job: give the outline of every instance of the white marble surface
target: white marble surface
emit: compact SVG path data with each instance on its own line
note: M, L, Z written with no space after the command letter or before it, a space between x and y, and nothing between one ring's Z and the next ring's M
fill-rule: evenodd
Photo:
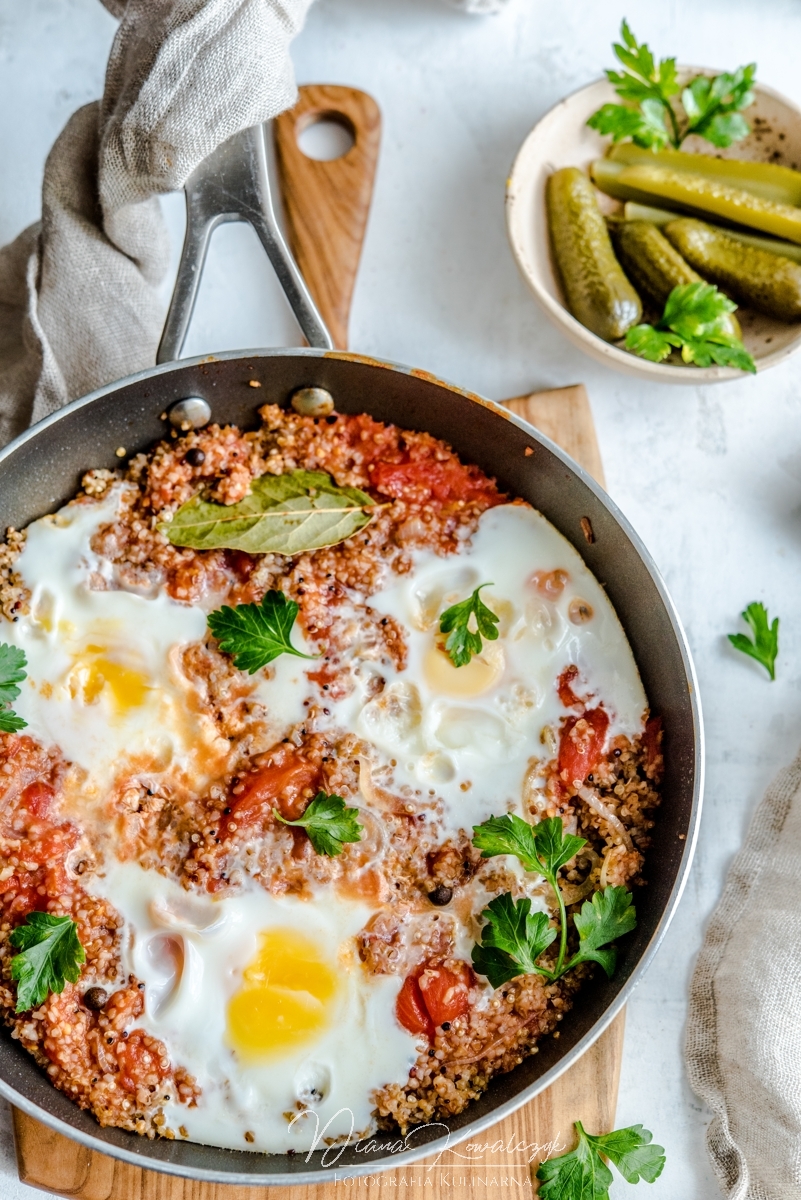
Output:
M495 398L583 379L589 387L611 493L650 547L670 586L694 651L705 709L709 781L699 849L684 901L656 962L630 1004L618 1124L643 1122L667 1148L667 1169L647 1194L650 1200L708 1200L718 1193L703 1147L708 1115L688 1088L680 1057L688 982L703 930L755 805L772 774L795 753L801 733L801 606L798 583L801 552L801 356L760 377L711 388L647 387L586 360L544 321L517 273L506 243L503 215L504 180L515 151L533 122L561 96L598 75L609 59L619 11L579 0L514 0L495 18L469 18L435 0L318 0L294 53L300 81L349 83L370 90L384 109L384 140L377 189L352 319L352 345L362 351L421 366ZM99 95L114 22L96 0L0 0L0 243L9 239L38 214L42 165L51 142L75 107ZM796 49L801 42L801 11L793 0L663 0L628 0L625 11L635 30L662 53L729 68L756 58L761 79L801 102ZM247 229L230 227L218 234L187 353L297 341L285 308ZM724 637L747 602L760 598L782 617L779 679L772 685L756 665L730 651ZM0 1131L0 1194L13 1200L41 1195L17 1183L7 1117ZM181 201L171 197L166 206L177 241L181 223ZM612 1196L629 1195L628 1184L615 1183Z

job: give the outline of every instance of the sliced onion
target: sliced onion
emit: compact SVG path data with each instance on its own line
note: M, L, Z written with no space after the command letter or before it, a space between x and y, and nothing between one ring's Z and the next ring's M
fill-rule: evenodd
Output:
M563 901L567 907L582 900L594 890L596 885L592 878L595 869L600 861L598 854L591 847L586 847L579 852L578 857L590 859L590 866L584 881L578 884L568 884L560 888Z
M601 800L599 794L593 789L585 786L578 790L579 797L599 816L607 822L610 827L617 835L621 843L625 845L628 850L633 850L633 845L630 835L621 821Z
M610 847L608 852L604 857L600 875L599 884L600 888L602 889L608 886L608 870L620 855L618 853L622 847L618 846Z

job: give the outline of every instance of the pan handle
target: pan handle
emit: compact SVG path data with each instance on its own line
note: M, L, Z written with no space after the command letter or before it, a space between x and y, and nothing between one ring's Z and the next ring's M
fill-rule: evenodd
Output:
M333 349L333 340L310 294L278 226L271 200L266 154L264 126L258 125L242 131L221 145L201 163L186 183L187 227L176 282L157 355L158 365L177 360L180 356L194 309L211 234L219 224L234 221L246 221L253 227L261 241L299 325L310 346L322 349Z

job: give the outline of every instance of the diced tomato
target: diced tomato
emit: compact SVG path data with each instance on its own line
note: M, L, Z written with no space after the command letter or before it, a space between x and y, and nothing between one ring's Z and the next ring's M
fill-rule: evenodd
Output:
M396 1014L399 1022L409 1033L426 1036L430 1042L434 1040L434 1025L426 1007L416 973L407 977L398 995L396 1003Z
M396 1003L396 1014L401 1025L413 1034L422 1034L433 1042L436 1027L453 1020L467 1012L469 1008L468 990L473 980L473 972L467 963L460 963L456 969L430 965L419 966L404 982Z
M120 1040L116 1046L116 1054L120 1067L119 1083L124 1090L134 1093L154 1075L161 1081L170 1074L169 1064L164 1068L161 1062L166 1061L166 1050L162 1043L149 1036L142 1029L134 1029L126 1040Z
M469 1008L468 989L472 981L472 972L466 963L461 965L458 971L441 966L425 968L419 976L419 985L426 1008L434 1025L438 1026L451 1021L467 1012Z
M20 798L20 806L25 808L33 817L44 819L48 816L55 793L52 787L40 781L35 781L23 789Z
M573 665L568 665L559 676L557 680L557 692L562 703L567 708L573 707L582 704L582 702L572 689L572 684L577 678L579 674L578 666Z
M462 464L455 459L443 462L428 458L411 461L407 460L395 463L377 462L370 467L371 480L375 489L382 494L413 503L424 504L433 500L442 503L458 501L478 501L487 508L503 502L503 498L491 482L478 468Z
M609 718L602 706L585 711L584 715L566 717L562 723L558 759L558 768L561 779L569 786L581 786L600 761L609 724Z
M272 763L245 777L243 790L237 794L232 794L229 801L231 812L225 815L221 824L221 836L225 837L229 833L252 827L275 808L288 820L296 819L302 814L307 802L302 793L309 788L316 790L320 777L320 768L303 759L290 749L281 748L275 756Z
M642 742L645 753L645 765L646 775L650 778L658 777L661 773L663 759L661 746L663 730L661 717L653 717L648 720L642 737Z

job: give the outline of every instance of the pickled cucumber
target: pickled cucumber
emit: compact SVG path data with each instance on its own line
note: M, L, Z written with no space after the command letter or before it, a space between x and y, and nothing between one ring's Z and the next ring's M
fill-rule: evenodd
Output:
M801 246L786 241L744 233L735 229L724 230L730 237L747 245L788 258L797 263L801 263ZM661 227L678 218L675 212L627 201L624 207L625 221L647 221Z
M612 180L615 191L610 193L624 199L648 202L656 198L668 202L667 207L678 206L704 216L711 215L784 238L795 243L801 243L801 209L761 198L722 182L659 167L631 166L622 169ZM603 191L611 191L607 185L599 183ZM607 161L613 171L619 165ZM597 179L595 163L593 167L593 177Z
M661 313L673 287L703 281L701 277L653 223L636 220L612 224L610 228L613 244L621 264L641 295L645 296L656 305ZM732 313L726 317L726 332L740 340L741 336L740 326Z
M629 143L617 143L608 151L608 160L624 166L643 165L659 167L696 175L722 182L774 202L794 206L801 204L801 172L776 164L717 158L711 155L691 153L669 149L654 151Z
M653 223L645 221L623 221L609 226L614 248L622 266L639 293L652 301L661 311L673 287L699 281L700 277Z
M554 256L569 310L583 325L605 340L612 341L622 338L630 327L638 323L642 314L641 300L625 275L614 254L606 224L597 204L591 183L585 174L577 168L568 167L554 172L547 181L546 198L549 226Z
M788 322L801 319L801 265L781 256L741 243L727 234L695 219L681 218L668 223L664 228L664 235L686 260L707 279L715 283L744 306Z

